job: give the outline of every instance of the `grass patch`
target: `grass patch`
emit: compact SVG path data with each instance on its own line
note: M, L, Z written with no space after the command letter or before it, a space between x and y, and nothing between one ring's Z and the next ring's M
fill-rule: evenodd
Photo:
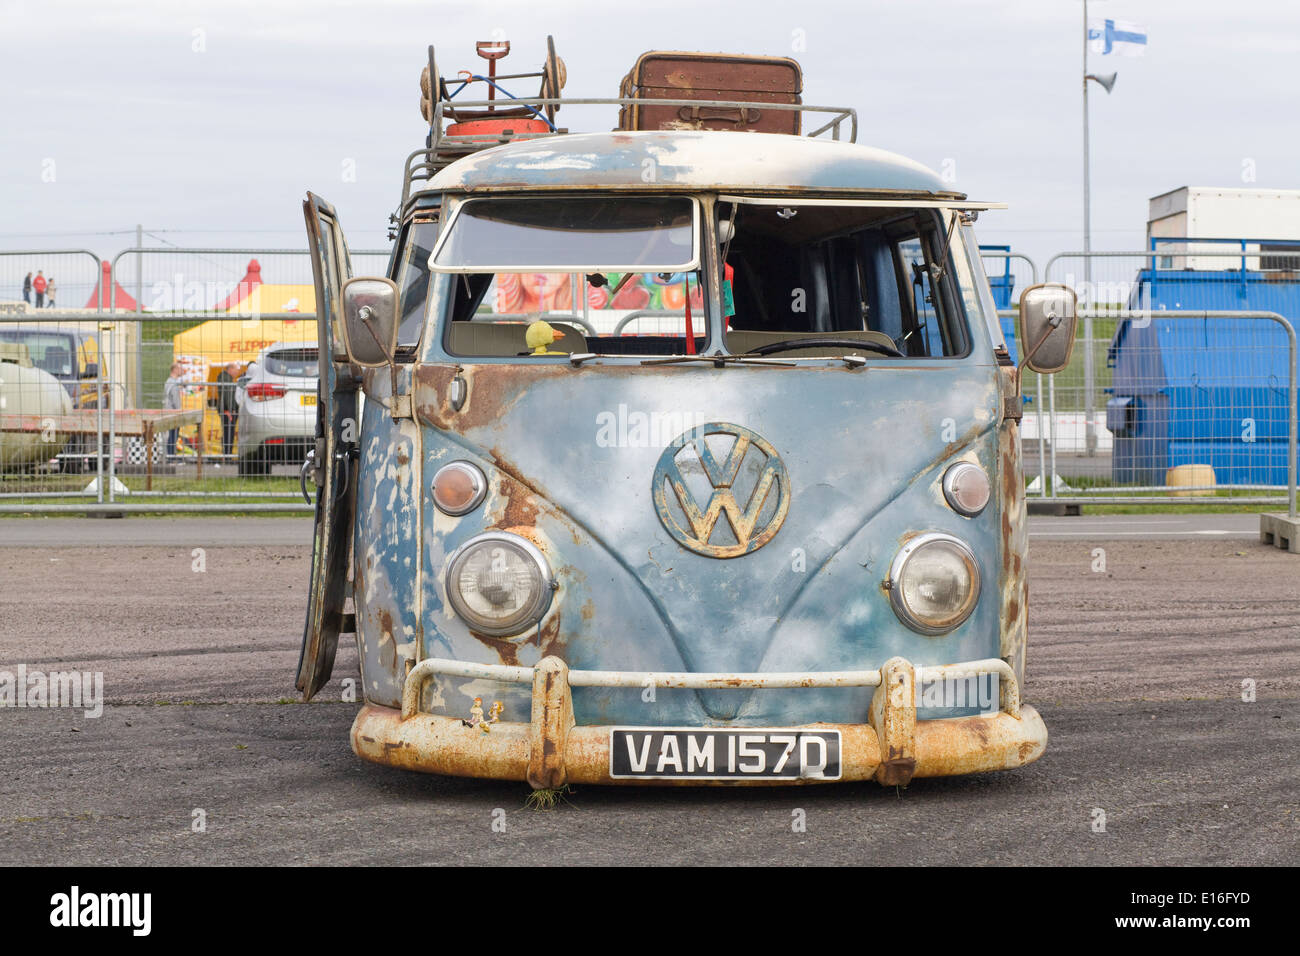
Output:
M546 788L534 790L529 794L525 801L525 807L533 811L548 812L554 810L561 801L572 806L566 795L573 792L571 787L566 784L558 788Z
M300 492L299 478L287 475L239 478L235 463L225 463L219 471L209 463L205 463L203 480L194 475L154 475L151 493L144 497L137 494L146 490L147 476L143 474L117 474L117 479L126 486L129 494L115 496L116 503L173 504L231 504L235 512L241 504L272 504L296 506L305 504ZM41 499L40 494L80 492L96 477L92 471L84 474L11 473L0 476L0 492L31 494L30 500L8 498L0 500L4 504L29 504L34 507L46 502L54 504L95 504L95 495ZM220 492L239 492L235 499L220 496ZM193 466L181 465L188 471Z

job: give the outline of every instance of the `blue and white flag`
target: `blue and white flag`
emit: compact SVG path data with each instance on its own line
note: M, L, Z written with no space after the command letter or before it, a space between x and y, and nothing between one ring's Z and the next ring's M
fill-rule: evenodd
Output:
M1126 56L1139 56L1144 53L1147 43L1147 31L1145 26L1128 21L1105 19L1106 20L1090 20L1088 32L1089 45L1092 52L1104 55L1114 53Z

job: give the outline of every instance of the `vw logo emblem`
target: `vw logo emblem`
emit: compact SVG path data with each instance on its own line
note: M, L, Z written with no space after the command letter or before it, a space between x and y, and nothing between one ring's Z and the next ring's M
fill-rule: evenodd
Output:
M654 473L653 502L662 524L674 539L690 550L715 559L744 556L763 546L776 535L787 515L791 496L787 470L772 445L755 432L735 424L715 422L702 425L679 436L663 451ZM725 514L726 524L719 528L719 519Z

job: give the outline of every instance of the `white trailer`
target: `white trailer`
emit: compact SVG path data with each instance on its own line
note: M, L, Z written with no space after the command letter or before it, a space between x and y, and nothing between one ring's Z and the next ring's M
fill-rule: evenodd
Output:
M1154 237L1209 239L1256 240L1246 244L1248 270L1277 270L1300 271L1300 246L1271 245L1268 240L1300 240L1300 190L1185 186L1149 199L1148 242ZM1227 252L1241 247L1226 243L1161 243L1159 249L1169 249L1171 256L1157 261L1160 268L1215 270L1240 268L1240 260L1219 256L1178 256L1171 253L1204 251ZM1273 255L1258 255L1272 250Z

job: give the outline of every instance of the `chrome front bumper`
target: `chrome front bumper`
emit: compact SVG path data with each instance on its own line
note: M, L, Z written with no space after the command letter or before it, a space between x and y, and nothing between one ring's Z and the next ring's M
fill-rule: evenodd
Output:
M805 727L841 732L841 780L875 780L883 785L905 785L915 777L958 775L1013 768L1035 761L1045 750L1048 731L1034 708L1021 705L1015 673L1005 661L993 659L922 668L926 680L996 674L1000 693L999 712L992 715L917 721L915 701L916 667L901 657L892 658L878 670L837 672L724 674L597 671L572 671L557 657L546 657L534 667L480 664L432 658L419 662L405 678L402 710L367 703L358 714L351 732L352 749L361 758L390 766L440 774L527 781L535 789L555 789L568 783L714 785L770 785L823 782L817 779L692 780L614 779L610 776L610 727L574 725L571 687L770 688L827 687L875 687L866 724L813 723ZM418 712L425 684L436 676L532 684L531 722L493 723L489 733L465 727L460 719Z

